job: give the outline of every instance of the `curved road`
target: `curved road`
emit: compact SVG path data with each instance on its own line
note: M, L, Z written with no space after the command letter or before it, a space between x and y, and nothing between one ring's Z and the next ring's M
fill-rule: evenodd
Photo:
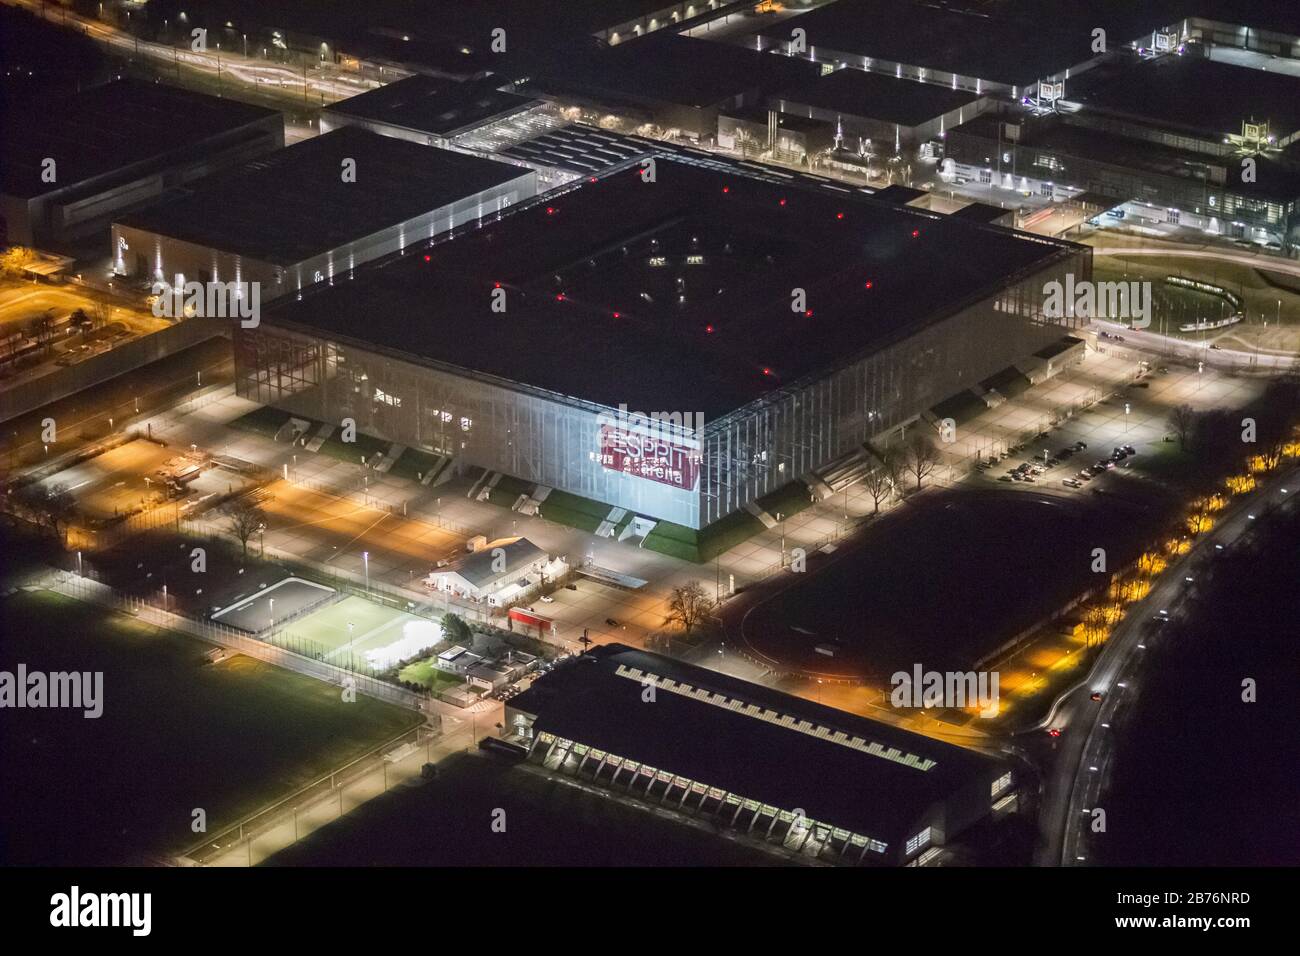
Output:
M1073 865L1087 861L1082 840L1092 819L1087 813L1099 795L1115 742L1109 730L1119 709L1131 703L1137 692L1130 693L1123 678L1141 666L1145 625L1162 610L1174 608L1182 599L1189 567L1219 544L1226 546L1246 532L1258 511L1274 505L1288 506L1300 492L1300 466L1269 479L1266 486L1233 502L1221 515L1216 525L1166 570L1145 600L1134 605L1105 644L1087 680L1057 702L1054 725L1063 728L1055 763L1045 774L1045 794L1040 818L1048 840L1038 856L1040 865ZM1094 690L1104 695L1100 705L1089 698Z

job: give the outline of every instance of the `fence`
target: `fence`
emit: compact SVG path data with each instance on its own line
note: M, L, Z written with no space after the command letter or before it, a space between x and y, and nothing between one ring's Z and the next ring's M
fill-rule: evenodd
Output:
M300 788L287 796L205 838L181 854L184 859L203 865L244 844L251 865L253 841L292 820L294 831L293 842L298 839L298 818L317 810L328 800L337 803L325 817L318 825L337 819L344 814L344 797L350 787L358 791L367 775L382 774L382 792L386 792L394 782L388 769L404 757L419 756L426 762L433 762L433 741L442 741L442 733L419 725L384 743Z
M63 397L78 392L182 351L207 339L221 335L225 331L219 322L201 319L188 320L130 341L72 366L65 367L53 366L49 373L23 382L18 386L0 393L0 421L5 421L39 408Z
M190 634L253 658L341 687L351 686L359 693L427 714L429 697L295 652L251 637L233 628L205 619L193 619L153 605L149 599L120 592L108 585L71 572L53 569L40 584L44 587L83 601L88 601L123 611L155 625Z

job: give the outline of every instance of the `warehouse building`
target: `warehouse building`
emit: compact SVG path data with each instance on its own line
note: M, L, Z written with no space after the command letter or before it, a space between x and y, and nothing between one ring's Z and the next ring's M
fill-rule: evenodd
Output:
M5 116L0 141L0 210L6 242L25 245L74 241L108 228L110 217L157 200L165 192L222 169L284 147L284 129L281 114L268 109L154 83L125 79L94 87L51 103L36 104L40 122L33 122L33 112Z
M794 18L783 20L760 32L756 48L780 51L834 68L851 67L1012 100L1035 94L1041 81L1055 81L1080 75L1126 47L1146 42L1182 17L1186 3L1154 1L1142 4L1116 4L1101 0L1084 0L1054 6L1049 15L1028 3L991 4L959 1L942 6L909 0L837 0ZM1103 29L1108 37L1104 52L1095 49L1094 29ZM791 33L796 27L804 32L797 42Z
M991 99L967 91L856 69L845 68L835 70L801 86L783 91L768 102L771 107L784 116L796 116L819 121L839 135L844 146L856 149L864 140L874 147L874 152L888 155L911 149L928 140L942 137L947 130L977 116L991 105Z
M349 126L303 142L201 182L148 209L122 217L112 225L116 272L150 282L200 281L259 283L262 302L312 285L349 277L357 267L488 216L494 216L536 194L536 174L521 167L403 141Z
M321 110L321 131L326 132L345 126L358 126L376 133L426 145L448 148L456 146L460 137L503 122L524 120L530 113L546 113L547 106L541 101L499 89L500 79L461 81L417 74L333 104Z
M644 181L639 163L590 177L482 228L269 311L259 329L239 331L235 350L239 394L319 421L355 420L358 430L532 483L546 517L551 488L607 505L614 523L630 514L697 530L915 420L925 409L1058 340L1083 319L1050 320L1043 315L1044 284L1067 274L1090 277L1091 250L876 200L863 193L725 165L659 155L654 182Z
M1013 802L1013 773L1000 760L680 661L612 643L565 661L506 703L504 739L528 749L531 760L544 767L741 832L800 854L830 862L901 865L915 860L929 848L951 843L961 832Z
M551 99L627 120L645 122L693 140L711 140L716 136L720 112L764 105L767 94L817 77L819 66L738 46L685 37L666 30L647 38L592 50L577 50L556 69L535 79L533 84Z
M1037 115L1009 107L983 115L952 130L945 145L952 175L1037 192L1045 182L1109 198L1104 208L1125 206L1133 216L1289 250L1300 240L1300 79L1282 70L1255 69L1219 62L1189 53L1146 58L1134 54L1064 85L1061 110ZM1243 159L1254 165L1253 176L1243 175Z

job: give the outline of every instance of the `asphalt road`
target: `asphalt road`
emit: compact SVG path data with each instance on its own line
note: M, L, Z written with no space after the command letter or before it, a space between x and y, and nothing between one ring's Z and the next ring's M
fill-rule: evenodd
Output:
M1045 786L1041 815L1042 827L1047 840L1039 855L1040 865L1073 865L1087 861L1081 840L1092 820L1086 812L1099 797L1114 744L1110 730L1120 709L1131 704L1135 691L1125 682L1141 665L1143 637L1148 623L1164 609L1174 617L1187 584L1188 570L1218 545L1228 546L1242 536L1254 520L1249 516L1274 503L1291 501L1300 491L1300 466L1272 478L1258 492L1238 498L1223 512L1214 528L1199 539L1188 552L1170 565L1144 601L1135 604L1107 640L1087 680L1061 698L1037 730L1030 733L1043 733L1048 726L1062 728L1062 735L1055 740L1055 760L1044 776ZM1089 699L1094 690L1104 695L1100 704Z

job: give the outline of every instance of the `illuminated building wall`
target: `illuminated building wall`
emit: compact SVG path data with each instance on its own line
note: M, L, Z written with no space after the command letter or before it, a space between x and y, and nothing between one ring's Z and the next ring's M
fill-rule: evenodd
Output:
M334 425L350 417L363 433L455 458L458 464L482 467L691 528L702 528L761 496L848 453L869 439L910 421L922 411L1056 341L1084 320L1047 321L1042 317L1043 284L1073 272L1076 281L1091 278L1091 251L1066 248L1039 267L941 319L859 356L846 356L842 366L804 382L794 382L716 421L683 423L662 429L651 466L631 475L633 452L648 430L621 423L618 412L586 401L426 361L365 344L267 324L236 333L237 386L240 395Z

